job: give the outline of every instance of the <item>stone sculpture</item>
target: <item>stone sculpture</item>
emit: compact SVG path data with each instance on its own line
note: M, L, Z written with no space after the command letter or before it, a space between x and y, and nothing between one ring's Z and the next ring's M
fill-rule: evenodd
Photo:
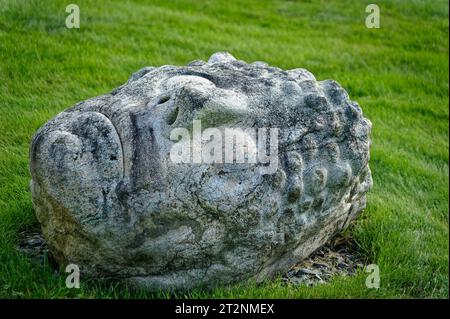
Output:
M207 62L195 61L183 67L174 66L146 67L132 75L128 82L110 93L81 102L54 117L35 134L30 150L31 189L37 217L52 254L61 266L75 262L84 274L121 279L133 286L151 290L189 288L199 285L210 287L251 278L260 281L286 271L295 263L307 257L337 232L346 227L365 206L365 195L371 186L371 173L368 167L371 123L363 117L361 109L334 80L318 81L304 68L285 71L262 62L246 63L236 59L227 53L215 53ZM177 143L171 136L175 128L183 128L192 133L195 120L202 125L202 129L253 128L277 129L277 135L267 136L266 145L276 141L274 169L264 171L257 168L267 167L267 163L237 163L173 162L170 152ZM243 131L248 141L257 138Z

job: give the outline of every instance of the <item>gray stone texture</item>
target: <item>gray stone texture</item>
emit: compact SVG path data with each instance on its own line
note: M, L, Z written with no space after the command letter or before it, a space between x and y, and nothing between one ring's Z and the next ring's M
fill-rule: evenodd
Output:
M262 62L247 63L235 59L229 53L215 53L207 62L196 60L185 66L146 67L133 74L128 82L107 94L84 101L59 114L38 130L33 139L30 149L31 190L36 214L51 252L61 266L71 263L79 264L82 274L114 278L124 281L132 286L151 290L189 288L199 285L211 287L252 278L260 281L286 271L295 263L307 257L348 224L365 206L365 195L373 183L368 165L371 123L363 117L361 109L334 80L318 81L304 68L285 71ZM259 174L254 170L259 164L175 164L169 158L170 147L176 142L169 139L170 131L176 127L189 127L196 118L209 127L266 127L279 128L279 169L273 174Z

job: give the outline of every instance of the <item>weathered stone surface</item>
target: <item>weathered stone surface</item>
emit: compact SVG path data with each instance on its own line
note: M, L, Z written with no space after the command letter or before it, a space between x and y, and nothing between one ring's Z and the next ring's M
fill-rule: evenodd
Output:
M349 223L365 206L365 194L371 186L371 175L368 167L371 125L355 102L350 101L346 91L334 81L316 81L312 74L303 69L285 71L260 62L250 64L237 60L227 53L216 53L207 62L195 61L184 67L173 66L147 67L133 74L127 83L108 94L84 101L61 113L44 125L34 136L30 151L31 188L35 210L52 253L60 264L77 263L82 273L123 279L133 285L150 289L188 288L198 284L208 286L239 281L247 278L264 279L289 269L292 265L308 256ZM261 174L255 169L262 164L181 164L172 162L169 153L174 141L169 139L172 128L192 126L192 120L202 120L206 127L279 128L278 168L274 174Z

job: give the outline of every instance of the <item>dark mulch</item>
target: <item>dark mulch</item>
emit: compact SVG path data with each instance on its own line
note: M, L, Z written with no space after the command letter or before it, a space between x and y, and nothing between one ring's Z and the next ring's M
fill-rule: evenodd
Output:
M313 285L325 283L330 280L333 276L350 276L356 274L359 269L363 269L365 264L364 259L358 254L356 245L352 238L348 235L339 234L332 239L325 245L307 259L293 266L283 278L287 282L297 285L302 284L309 285Z

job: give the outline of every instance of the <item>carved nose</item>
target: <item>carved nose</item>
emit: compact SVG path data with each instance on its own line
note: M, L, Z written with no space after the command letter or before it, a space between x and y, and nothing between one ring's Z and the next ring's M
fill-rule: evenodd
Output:
M168 107L167 119L166 120L169 125L176 127L185 127L190 126L198 113L205 105L209 98L206 91L195 87L188 82L176 91L167 103Z
M167 118L167 123L174 127L187 127L191 126L193 120L201 120L203 127L218 127L227 124L231 125L242 120L247 115L248 107L248 103L247 98L238 92L223 89L212 86L198 86L196 87L192 84L186 84L174 95L173 104L169 104L169 110Z

